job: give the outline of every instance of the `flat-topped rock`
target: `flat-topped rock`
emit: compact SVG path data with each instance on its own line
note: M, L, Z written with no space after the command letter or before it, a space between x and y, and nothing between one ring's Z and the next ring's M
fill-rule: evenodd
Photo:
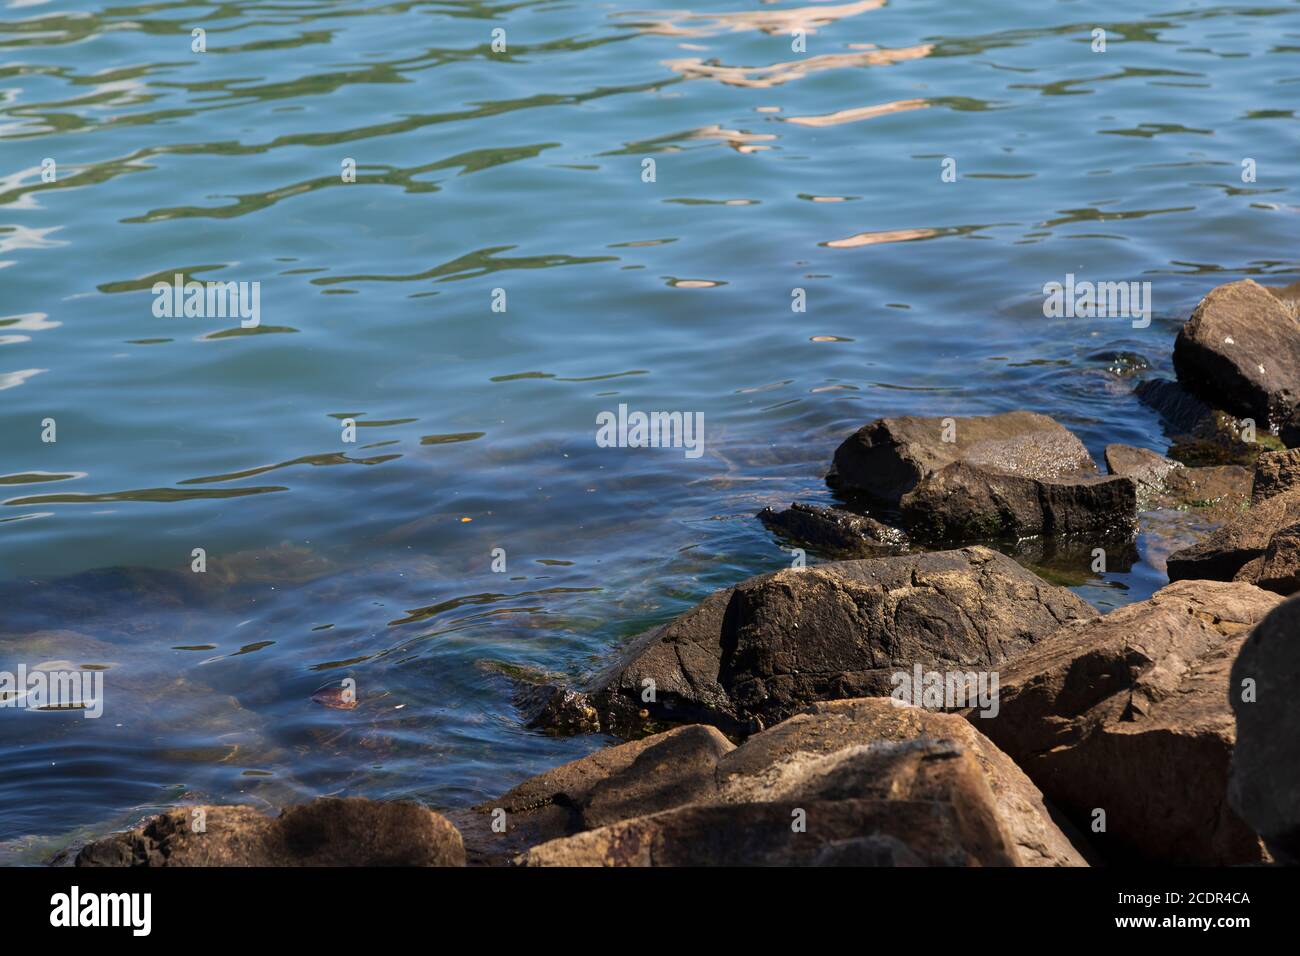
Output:
M954 461L1038 479L1056 479L1097 474L1096 464L1078 438L1048 416L1022 411L989 416L932 418L906 416L876 419L850 436L836 450L829 482L847 490L858 491L894 504L926 478Z
M933 418L904 417L879 419L858 430L838 447L828 482L841 491L861 493L900 507L904 526L913 537L948 542L1020 538L1038 534L1131 533L1136 513L1136 488L1129 478L1100 476L1092 458L1077 437L1049 417L1029 412L1013 412L990 416Z

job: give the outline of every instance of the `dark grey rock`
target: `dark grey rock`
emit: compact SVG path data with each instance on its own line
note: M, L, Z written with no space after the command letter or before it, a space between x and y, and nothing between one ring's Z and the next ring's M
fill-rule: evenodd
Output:
M1064 535L1085 533L1115 535L1131 534L1136 520L1137 502L1135 483L1129 478L1093 476L1061 480L1043 480L957 462L933 473L902 498L901 507L904 523L914 536L933 541L960 541L1019 538L1042 534Z
M892 672L915 663L940 662L974 666L998 663L1025 649L1067 620L1094 616L1096 612L1071 592L1044 582L1009 558L981 546L957 550L832 563L762 575L715 594L679 618L634 640L617 661L581 691L582 706L596 709L603 730L629 736L664 723L710 723L732 736L744 736L789 716L798 708L814 701L890 694Z
M1176 338L1173 359L1180 383L1209 403L1236 415L1254 417L1262 431L1280 424L1288 418L1300 400L1300 326L1293 310L1278 296L1248 278L1217 287L1205 296Z
M835 487L861 492L885 502L896 503L928 476L957 461L1038 479L1055 479L1097 474L1096 466L1084 446L1072 433L1047 416L1029 412L1014 412L990 416L941 418L905 417L878 419L861 428L838 446L829 480Z
M1236 718L1236 745L1232 756L1228 795L1232 808L1260 835L1278 862L1300 866L1300 696L1295 691L1300 681L1300 596L1286 601L1268 613L1251 631L1232 666L1228 697Z
M769 507L759 512L758 517L766 527L790 542L831 558L853 558L879 556L906 550L908 541L904 532L867 516L836 508L821 507L795 501L789 509L778 512Z

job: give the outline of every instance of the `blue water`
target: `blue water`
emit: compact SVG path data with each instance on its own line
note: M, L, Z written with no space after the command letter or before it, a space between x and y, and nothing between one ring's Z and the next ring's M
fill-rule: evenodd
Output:
M626 637L738 579L791 560L752 517L763 505L831 500L821 480L835 445L859 424L886 413L971 415L1025 407L1057 416L1097 454L1111 440L1164 449L1160 425L1103 353L1134 351L1165 376L1178 323L1213 285L1247 276L1278 285L1297 279L1296 97L1300 90L1300 7L1294 4L864 1L817 6L720 0L706 8L645 10L626 2L229 2L130 6L10 0L0 11L0 669L54 660L107 665L104 718L0 709L0 859L29 861L181 798L275 804L326 793L414 797L435 806L462 806L606 741L546 738L523 730L495 661L581 677ZM1078 278L1152 282L1155 320L1044 319L1042 285ZM224 318L156 318L151 286L178 273L194 280L260 282L260 327ZM595 416L618 407L704 413L706 450L597 448ZM1164 578L1148 559L1079 588L1102 607L1147 596ZM358 707L327 706L342 679L356 680ZM207 52L191 51L193 28L206 29ZM205 550L207 572L191 572L193 549ZM811 28L797 53L790 29Z

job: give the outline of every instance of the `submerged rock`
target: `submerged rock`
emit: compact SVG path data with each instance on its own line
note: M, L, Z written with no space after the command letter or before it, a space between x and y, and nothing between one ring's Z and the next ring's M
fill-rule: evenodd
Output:
M287 808L277 817L269 817L249 806L174 807L128 832L117 834L84 847L76 858L75 866L148 867L177 866L463 866L466 858L459 832L443 817L415 803L354 798L320 798L310 803Z
M936 542L1131 529L1135 515L1135 490L1129 479L1099 476L1095 463L1078 438L1049 417L1029 412L1015 412L990 416L962 418L881 418L860 429L838 447L828 481L835 487L900 506L905 527L913 534Z
M1201 301L1175 340L1173 359L1179 382L1206 401L1235 415L1254 417L1262 431L1285 421L1300 401L1300 323L1286 300L1252 280L1246 279L1216 287Z
M852 558L877 556L906 550L908 542L904 532L867 516L836 508L821 507L794 501L789 509L778 512L768 506L756 515L766 527L791 542L831 558Z
M1039 577L1060 587L1076 587L1099 583L1103 573L1127 573L1141 558L1134 538L1126 534L1115 535L1079 536L1035 536L1012 542L997 542L997 549L1013 558ZM1105 557L1104 566L1098 566L1098 548L1103 549Z
M578 694L582 708L595 708L604 731L632 736L651 722L710 723L735 736L746 735L787 717L802 706L815 701L890 694L893 674L916 663L978 668L998 664L1031 646L1066 621L1095 616L1095 610L1069 591L1046 583L1005 556L981 546L957 550L832 563L756 576L714 595L668 624L635 638L620 658Z
M1189 467L1151 450L1113 444L1106 447L1105 456L1108 469L1111 473L1132 478L1137 485L1139 507L1144 510L1177 509L1193 508L1210 512L1216 519L1223 520L1236 516L1247 506L1252 473L1240 465L1224 465Z
M1221 866L1262 860L1257 836L1226 806L1227 779L1235 732L1228 701L1228 673L1247 633L1279 600L1277 596L1247 584L1190 581L1171 584L1146 601L1123 607L1104 616L1068 624L1001 669L1000 710L995 717L968 715L974 724L1014 760L1110 862L1135 860Z
M1295 693L1300 680L1300 598L1291 598L1268 613L1253 629L1232 666L1228 697L1236 717L1236 743L1231 762L1228 795L1232 808L1262 837L1270 851L1279 862L1300 866L1300 697Z

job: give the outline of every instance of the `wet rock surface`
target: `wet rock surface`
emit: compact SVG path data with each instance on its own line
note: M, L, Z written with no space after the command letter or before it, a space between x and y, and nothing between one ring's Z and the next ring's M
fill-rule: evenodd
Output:
M1107 466L1111 473L1131 478L1137 486L1138 507L1143 512L1166 510L1196 511L1199 517L1210 521L1225 522L1239 516L1249 505L1252 472L1241 465L1221 465L1190 467L1151 450L1112 444L1104 450ZM1146 528L1140 517L1139 526Z
M877 419L855 432L837 448L829 481L838 487L864 492L883 501L896 502L931 474L957 461L1039 479L1052 479L1097 473L1096 465L1079 439L1048 416L1029 412L1014 412L990 416L942 418L902 417Z
M838 447L828 480L836 489L863 494L900 507L904 526L913 536L932 541L957 541L1132 528L1136 507L1134 486L1128 478L1100 476L1094 461L1077 437L1049 417L1025 411L991 416L962 418L881 418L861 428Z
M1139 487L1139 504L1144 507L1206 507L1230 498L1235 506L1244 505L1252 479L1252 472L1244 466L1234 465L1189 466L1151 450L1116 444L1106 446L1105 457L1110 474L1132 478Z
M464 866L465 855L460 834L445 818L415 803L351 798L320 798L308 804L286 808L278 817L269 817L250 806L175 807L133 829L83 847L76 859L76 866L147 867L179 866L194 867L223 866Z
M1147 601L1125 606L1104 616L1067 625L1001 669L1000 713L992 718L970 718L1071 818L1108 862L1153 861L1214 865L1257 862L1263 859L1256 834L1229 808L1226 799L1229 761L1236 735L1229 703L1229 670L1250 629L1279 602L1278 596L1246 584L1188 580L1167 586ZM1098 810L1104 812L1105 832L1094 830Z
M1300 697L1295 693L1300 680L1300 598L1292 598L1270 611L1250 633L1232 667L1228 694L1236 720L1236 746L1232 757L1228 795L1232 807L1263 839L1278 862L1300 866Z
M1268 434L1264 428L1256 427L1254 441L1248 440L1250 432L1242 421L1226 412L1215 409L1188 391L1177 381L1156 378L1145 380L1136 386L1134 394L1141 402L1160 414L1166 433L1172 442L1168 452L1169 457L1189 466L1232 464L1252 465L1262 451L1283 448L1281 441Z
M1179 467L1179 463L1154 451L1120 444L1106 445L1104 456L1108 472L1113 475L1130 477L1138 485L1140 499L1163 491L1166 479L1171 471Z
M1249 278L1214 288L1198 305L1176 339L1173 356L1180 383L1210 403L1233 414L1254 417L1262 430L1286 420L1300 400L1300 323L1288 302Z
M711 723L734 737L747 735L788 717L798 708L815 701L890 694L892 673L919 663L952 663L965 669L996 664L1021 652L1066 621L1095 616L1097 611L1070 592L1045 582L1005 556L980 546L957 550L839 562L757 576L713 596L667 625L636 638L619 659L581 692L581 707L595 707L604 730L630 736L651 721Z
M901 530L885 524L873 518L837 508L821 507L795 501L788 509L780 511L765 507L757 516L767 528L794 545L801 546L827 557L840 559L878 556L907 550L908 536Z
M1092 532L1106 534L1131 533L1136 516L1136 491L1134 483L1126 477L1089 476L1063 480L1042 480L957 462L931 475L903 497L901 506L904 524L913 535L931 541L964 541L1040 535L1066 535Z
M1294 525L1300 521L1300 489L1293 489L1264 499L1211 533L1201 541L1169 555L1167 566L1170 579L1175 581L1184 579L1237 580L1263 585L1270 581L1270 588L1284 593L1293 562Z

